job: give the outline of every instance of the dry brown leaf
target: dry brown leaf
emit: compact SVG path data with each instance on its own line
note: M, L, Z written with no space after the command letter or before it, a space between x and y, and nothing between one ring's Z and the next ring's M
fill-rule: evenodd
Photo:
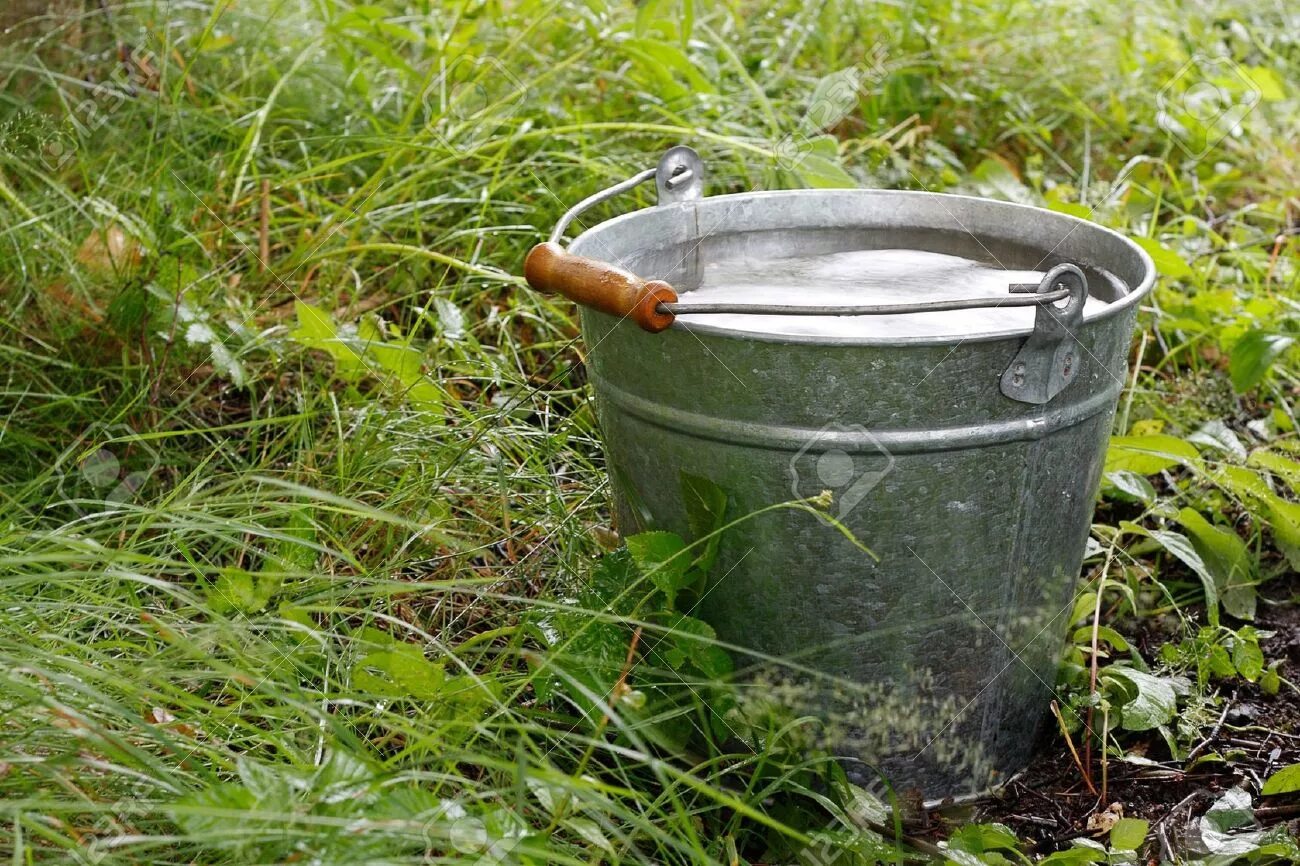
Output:
M1094 813L1088 818L1086 829L1096 836L1102 836L1109 833L1112 828L1124 817L1124 805L1119 802L1114 802L1105 809Z
M117 224L111 224L105 228L92 231L83 242L76 253L77 260L89 270L100 275L111 275L138 265L142 258L143 252L140 243L129 236Z

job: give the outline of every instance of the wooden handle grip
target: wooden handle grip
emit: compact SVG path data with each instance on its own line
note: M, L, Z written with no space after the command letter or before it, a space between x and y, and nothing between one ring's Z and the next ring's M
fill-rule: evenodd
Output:
M533 289L546 293L557 293L581 305L622 318L630 318L646 331L659 332L671 325L675 318L674 314L658 310L659 303L674 303L679 299L671 286L662 281L648 281L608 263L567 253L557 244L548 242L535 245L527 255L524 266L525 279Z

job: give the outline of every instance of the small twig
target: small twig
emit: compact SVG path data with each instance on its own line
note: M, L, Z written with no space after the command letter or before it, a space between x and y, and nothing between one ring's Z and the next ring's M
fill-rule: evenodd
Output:
M1103 705L1103 727L1100 748L1101 776L1101 791L1100 798L1103 804L1108 801L1108 752L1109 710L1108 705Z
M269 179L263 179L261 186L260 207L259 246L260 254L259 270L264 273L267 269L270 256L270 241L269 237L271 208L270 203L270 193L271 187Z
M1167 835L1163 822L1158 822L1156 826L1157 833L1160 843L1164 862L1175 862L1175 855Z
M1266 820L1287 820L1294 817L1300 816L1300 803L1274 807L1259 807L1254 810L1254 816L1262 822Z
M1190 794L1170 809L1159 819L1155 823L1155 827L1161 837L1162 845L1168 850L1169 843L1164 832L1164 828L1171 818L1181 810L1186 805L1208 792L1202 789L1198 789ZM1170 850L1169 860L1173 861L1172 853Z
M1268 285L1272 284L1276 267L1280 256L1281 251L1286 242L1287 238L1285 233L1279 233L1276 238L1270 255L1269 264L1267 271L1265 284Z
M1225 722L1226 718L1235 702L1237 697L1237 690L1231 696L1226 703L1220 716L1208 735L1195 746L1187 755L1184 764L1190 764L1200 753L1206 747L1217 738Z
M1057 701L1053 700L1050 705L1051 710L1058 722L1061 731L1067 743L1068 748L1086 786L1094 796L1099 795L1088 775L1063 718L1060 712Z
M627 654L623 668L607 699L608 706L612 709L616 701L622 698L627 691L627 680L634 662L636 650L642 634L642 626L637 626L630 641ZM601 726L607 724L610 718L607 712L602 719Z
M1024 815L1015 814L1006 816L1008 821L1016 821L1037 824L1037 825L1054 829L1059 829L1059 824L1055 821L1050 819L1032 815Z

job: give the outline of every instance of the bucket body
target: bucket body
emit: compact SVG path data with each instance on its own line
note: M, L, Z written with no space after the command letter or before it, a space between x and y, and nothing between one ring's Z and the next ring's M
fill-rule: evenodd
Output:
M680 473L709 478L729 495L728 519L830 490L829 517L794 507L770 511L729 529L697 611L737 653L737 666L753 695L820 716L823 742L841 756L851 777L868 784L882 773L896 789L931 799L983 791L1024 767L1048 704L1084 552L1113 415L1124 382L1137 303L1154 281L1150 258L1115 232L1061 214L997 201L924 193L853 190L769 192L681 201L628 214L585 231L570 249L688 289L705 268L725 262L868 249L920 248L1028 269L1077 264L1100 305L1071 332L1073 380L1040 405L1009 399L999 385L1033 330L1023 323L956 336L817 337L748 333L712 326L703 315L654 335L605 313L584 310L582 324L621 532L663 527L689 536ZM846 529L879 558L868 556L841 531Z

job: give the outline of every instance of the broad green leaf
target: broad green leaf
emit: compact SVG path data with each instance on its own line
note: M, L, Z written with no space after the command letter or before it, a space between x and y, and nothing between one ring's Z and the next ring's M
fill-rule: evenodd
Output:
M388 384L400 393L413 405L429 408L441 405L443 401L442 391L423 372L421 355L410 346L375 342L367 345L366 350L383 370L391 374L398 382Z
M945 863L954 866L1012 866L1012 861L999 852L973 853L957 849L950 849L945 852Z
M1241 67L1241 71L1252 81L1259 93L1260 98L1265 101L1279 101L1286 98L1286 90L1283 78L1273 68L1264 66Z
M1267 695L1273 696L1279 693L1281 683L1281 679L1278 672L1279 662L1274 661L1264 670L1260 677L1259 682L1261 690Z
M1165 530L1156 530L1146 533L1167 551L1188 566L1201 580L1206 598L1207 615L1211 625L1219 625L1219 603L1216 578L1204 562L1201 556L1188 538L1176 532Z
M1266 501L1269 513L1269 521L1277 537L1284 543L1293 547L1300 547L1300 503L1291 502L1276 496L1270 496Z
M1174 717L1176 710L1176 694L1171 680L1131 668L1112 666L1106 668L1105 676L1126 681L1135 692L1135 697L1122 706L1122 726L1129 731L1150 730L1169 723Z
M1153 503L1157 497L1157 493L1154 487L1146 477L1130 470L1119 470L1105 474L1105 481L1118 492L1124 496L1145 503Z
M562 821L563 825L584 840L611 855L616 855L616 849L614 845L605 834L598 823L591 819L574 817Z
M849 67L829 73L818 80L802 120L803 129L810 132L819 132L829 130L854 111L858 104L861 73L856 67Z
M1283 479L1293 491L1300 491L1300 462L1272 451L1258 450L1251 454L1247 462L1248 466L1261 468Z
M1257 576L1255 560L1243 540L1234 531L1212 525L1198 512L1189 508L1182 508L1174 519L1190 533L1192 545L1214 580L1216 591L1225 611L1238 618L1250 620L1255 617Z
M982 194L1009 201L1025 204L1034 203L1036 198L1004 161L991 157L983 160L972 170L971 175Z
M295 307L298 319L298 327L290 333L291 339L308 348L324 351L334 359L336 374L343 379L352 379L366 372L366 366L359 352L340 337L338 329L326 311L297 300Z
M366 760L354 754L335 747L311 779L311 787L314 794L328 802L336 802L346 799L356 799L357 789L370 785L375 779L376 771Z
M1090 623L1095 612L1097 596L1095 592L1084 592L1076 598L1070 621L1071 625L1086 621Z
M1260 677L1264 670L1264 659L1262 651L1252 629L1245 628L1232 639L1232 663L1237 672L1249 682L1254 682Z
M976 854L981 854L992 851L1005 850L1017 850L1020 843L1018 837L1005 825L997 823L988 824L970 824L962 827L951 834L948 840L949 847L955 850Z
M1263 479L1252 471L1238 467L1228 467L1213 474L1213 480L1231 492L1253 504L1251 514L1269 524L1278 548L1286 557L1292 567L1300 571L1300 504L1282 498L1271 491Z
M283 765L271 765L244 755L236 756L236 769L243 785L260 802L287 803L291 796L291 777Z
M1236 433L1221 420L1211 420L1202 425L1199 429L1187 437L1187 441L1191 442L1199 446L1206 447L1222 451L1239 460L1243 461L1247 460L1247 450Z
M786 139L790 146L783 146L782 150L793 148L793 154L785 154L788 161L792 163L794 171L807 186L814 188L857 188L857 181L843 168L837 139L829 135L819 135L808 138L798 138Z
M1261 382L1276 359L1289 349L1295 342L1295 337L1254 329L1240 337L1230 350L1230 376L1234 390L1243 393L1255 387Z
M1145 840L1150 826L1149 821L1133 818L1122 818L1112 827L1109 837L1111 848L1129 851L1135 851L1141 847Z
M1141 475L1152 475L1176 465L1195 464L1199 459L1199 453L1194 445L1182 439L1166 434L1147 434L1149 435L1113 437L1108 448L1105 471L1109 473L1126 470Z
M1192 271L1180 255L1162 245L1157 240L1136 236L1131 238L1148 253L1160 274L1173 279L1181 279L1191 276Z
M1101 626L1097 627L1098 638L1108 643L1117 651L1124 652L1128 650L1129 645L1125 638L1112 628L1107 626ZM1080 628L1075 631L1072 640L1075 644L1084 645L1090 645L1093 627L1089 625Z
M716 94L716 87L695 65L686 53L676 46L659 39L641 39L633 38L624 40L621 44L622 49L633 58L638 68L645 76L661 85L664 93L670 99L684 96L693 93ZM689 85L685 88L674 78L673 73L680 75Z
M1089 847L1072 847L1050 854L1040 862L1040 866L1083 866L1083 864L1094 864L1108 861L1106 853Z
M1268 777L1263 786L1261 793L1265 795L1273 795L1300 792L1300 764L1293 764L1278 770Z
M1253 826L1255 822L1251 794L1240 788L1233 788L1226 791L1199 820L1200 844L1214 854L1237 856L1248 853L1257 848L1263 837L1262 832L1245 832L1245 828Z
M650 531L631 536L626 539L627 548L634 562L667 597L667 604L671 608L677 592L689 584L692 578L688 576L688 569L691 563L690 558L686 553L686 544L682 538L674 533L662 531Z
M1063 213L1083 219L1090 219L1093 214L1093 209L1078 203L1066 201L1054 200L1048 203L1047 207L1051 210Z
M288 537L279 541L276 547L278 560L283 566L292 571L306 572L314 569L319 553L315 548L316 540L316 527L312 519L311 509L303 507L292 509L283 532Z

